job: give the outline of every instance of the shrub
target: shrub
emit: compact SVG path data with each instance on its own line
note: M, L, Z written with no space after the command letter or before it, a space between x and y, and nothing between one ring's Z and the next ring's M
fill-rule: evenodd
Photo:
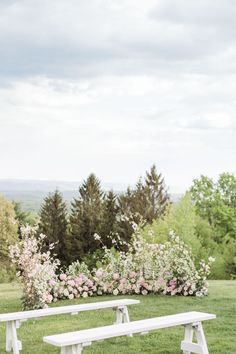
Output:
M15 274L16 272L15 267L10 266L8 263L0 263L0 283L8 283L12 282L15 278Z
M46 307L49 302L50 304L52 300L51 287L55 285L55 279L56 277L55 272L59 264L59 260L54 260L51 254L51 250L53 249L54 245L50 243L48 252L42 252L43 242L46 236L42 234L37 238L37 227L21 227L21 240L16 244L10 246L10 256L13 264L15 264L18 271L17 275L22 283L23 285L23 294L22 301L24 309L34 309Z
M72 265L72 271L68 271L67 274L61 274L52 291L54 301L61 298L66 298L71 299L75 297L83 297L106 294L139 294L146 295L149 293L160 293L168 295L201 296L207 295L208 292L207 277L210 273L210 267L214 259L210 256L207 262L202 260L196 268L194 263L191 251L173 232L169 235L169 241L164 244L149 244L143 238L139 228L134 223L135 232L131 243L127 244L128 252L117 251L115 248L109 249L104 246L104 255L99 267L90 272L86 266L79 263ZM84 267L86 274L82 272Z

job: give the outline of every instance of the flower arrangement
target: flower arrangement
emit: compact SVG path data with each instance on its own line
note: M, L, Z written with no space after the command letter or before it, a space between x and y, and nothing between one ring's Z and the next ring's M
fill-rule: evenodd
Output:
M53 301L55 302L58 300L63 299L67 299L65 298L72 300L72 299L81 297L86 298L86 297L94 295L96 289L95 288L93 280L89 279L86 275L82 273L78 274L78 276L74 277L71 276L64 273L62 273L59 277L59 281L55 284L52 290Z
M66 271L56 275L60 262L51 255L54 245L50 244L47 252L43 252L43 243L46 236L41 234L37 237L37 228L27 227L21 227L21 239L16 245L10 246L10 255L12 262L16 264L18 270L17 274L23 285L23 309L30 309L43 308L52 302L62 299L71 299L110 294L117 295L130 294L141 295L156 294L194 296L202 297L208 294L207 276L209 275L211 265L214 260L211 256L206 263L203 259L197 268L194 262L191 250L171 231L169 241L164 244L148 244L142 236L141 226L133 225L134 234L131 243L126 245L126 252L119 250L119 241L123 247L124 243L119 237L112 239L113 248L109 249L102 244L104 255L97 267L90 271L85 263L75 262L70 265ZM96 242L101 242L99 235L95 235Z
M109 249L104 246L104 256L98 269L94 269L90 273L85 264L78 262L70 267L67 274L61 274L55 287L52 292L55 301L60 298L68 298L93 296L105 294L121 295L122 294L137 294L146 295L150 293L161 293L167 295L199 296L204 296L208 294L208 290L207 277L210 272L210 266L214 260L211 256L207 262L202 261L197 269L194 263L191 251L172 231L169 240L165 245L149 244L143 239L139 226L135 225L133 241L128 246L128 252L117 251L113 248ZM80 273L76 275L74 271L77 267ZM96 240L100 242L99 236L95 234ZM86 269L86 274L81 271Z
M18 271L17 275L23 285L23 295L22 300L24 309L34 309L47 307L47 304L51 303L53 299L51 292L56 283L57 278L55 273L59 265L59 261L52 257L51 252L55 245L50 244L46 253L42 251L45 235L41 234L37 237L37 227L21 227L21 239L17 244L9 246L11 261L16 265Z

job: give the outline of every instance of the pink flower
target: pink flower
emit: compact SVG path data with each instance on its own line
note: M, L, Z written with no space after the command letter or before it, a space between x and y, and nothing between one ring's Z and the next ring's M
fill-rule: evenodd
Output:
M145 284L145 280L142 276L139 280L139 281L141 285Z
M62 287L61 286L58 290L58 293L61 294L64 292L64 288Z
M170 280L169 285L173 287L175 287L177 282L175 281L177 280L174 279Z
M137 274L135 273L137 272L132 271L132 273L131 271L129 275L130 277L131 278L135 278Z
M93 286L93 282L89 279L88 278L87 285L88 287L92 287Z
M67 284L71 286L72 287L76 286L75 285L75 281L73 280L68 280Z
M76 284L77 285L81 285L83 283L83 279L80 277L76 277L74 280Z
M53 296L50 294L49 293L46 297L46 303L51 303L53 299Z
M126 284L127 283L127 279L126 278L122 278L121 280L120 278L120 283L122 284Z
M62 273L62 275L61 273L59 277L61 281L65 281L67 277L66 274Z
M50 287L51 285L52 287L56 285L56 281L54 279L50 279L49 283Z
M118 280L120 277L119 273L114 273L113 275L113 279L116 280Z
M97 270L95 274L97 276L95 277L99 277L98 278L102 276L103 272L101 270Z
M158 282L163 285L165 285L166 282L165 281L162 277L158 279Z

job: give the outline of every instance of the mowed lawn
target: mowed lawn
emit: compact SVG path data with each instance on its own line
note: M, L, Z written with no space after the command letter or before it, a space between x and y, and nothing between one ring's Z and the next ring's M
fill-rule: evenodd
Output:
M130 306L130 316L132 320L135 320L189 311L201 311L217 314L217 319L205 322L204 327L210 354L236 354L236 281L210 281L210 292L209 296L205 298L158 296L151 295L145 296L127 296L125 297L138 299L141 301L140 305ZM31 320L22 324L21 328L18 331L18 335L23 343L23 347L22 354L27 354L40 353L47 354L60 353L59 349L43 343L42 336L110 324L114 323L114 314L112 310L103 310L101 311L85 312L75 316L66 315L60 316L52 316L37 320ZM149 333L144 336L136 335L132 338L126 337L115 338L92 344L92 346L85 348L84 353L90 354L93 353L100 354L104 353L115 354L155 353L164 354L177 354L182 353L180 349L180 343L183 338L184 331L182 327L165 329ZM13 284L0 284L0 313L11 312L21 310L21 305L20 301L21 293L19 285ZM104 296L95 298L72 300L74 301L61 301L53 306L108 300L115 297ZM5 326L0 324L0 354L5 353Z

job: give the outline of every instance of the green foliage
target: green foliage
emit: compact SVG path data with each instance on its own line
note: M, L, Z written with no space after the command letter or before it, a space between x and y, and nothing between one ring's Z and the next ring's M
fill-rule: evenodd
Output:
M172 230L179 235L184 242L191 247L193 255L198 262L200 259L212 256L216 259L212 266L210 278L213 279L229 279L235 271L234 264L234 259L235 245L234 241L226 242L219 244L216 241L216 230L209 224L208 220L198 215L196 208L192 203L190 193L186 193L177 205L169 205L163 218L154 221L152 225L146 225L143 231L145 238L148 242L163 243L167 242L169 230Z
M74 277L78 276L82 273L87 276L90 275L90 272L86 263L84 262L75 261L68 267L67 271L67 275Z
M13 201L14 209L15 213L15 217L18 222L19 227L28 225L33 226L37 224L38 222L38 216L32 212L23 210L22 207L21 203Z
M113 235L118 231L117 220L118 210L117 197L111 189L105 196L103 204L103 215L101 235L103 240L103 242L106 246L110 247L112 246L111 239L106 236Z
M0 262L0 283L9 283L15 280L16 276L16 271L15 267L11 266L8 261L6 262Z
M223 239L227 241L230 239L236 239L236 179L234 175L228 173L224 173L219 176L219 180L215 182L211 179L205 176L201 176L200 179L195 179L190 190L192 199L195 203L198 214L209 221L210 224L215 228L216 236L218 242L223 242Z
M147 208L142 215L145 220L150 223L154 220L161 217L165 212L166 208L169 203L169 196L166 189L164 179L161 174L157 174L156 167L157 166L153 165L150 170L150 172L146 172L146 176L145 180L144 189L147 201Z
M173 230L186 244L190 246L195 257L199 260L205 256L202 251L202 246L200 241L196 233L197 222L198 220L196 215L195 208L192 203L189 193L186 193L177 205L169 205L164 216L161 218L154 221L152 226L146 226L144 231L147 240L157 243L163 243L167 241L170 230Z
M73 246L74 260L80 260L88 254L94 252L97 248L97 243L94 238L94 233L101 234L103 227L103 218L104 210L103 199L104 195L101 189L100 182L93 173L91 174L79 189L79 196L72 204L72 210L70 219L71 229L71 234L73 238Z
M153 165L148 173L147 171L144 181L140 178L137 183L133 190L129 188L127 190L124 194L119 197L119 202L120 214L128 217L128 219L132 218L135 223L139 223L141 220L145 220L149 224L164 215L169 204L169 198L162 175L157 173L155 164ZM129 240L132 235L133 231L128 220L127 221L123 218L121 218L120 227L121 232L120 232L124 239Z
M8 258L8 253L9 255L8 249L9 245L14 243L17 241L18 237L17 230L18 230L18 226L17 222L15 218L15 213L13 204L2 196L0 196L0 262L6 261Z
M198 215L202 217L209 222L213 231L213 238L218 245L216 251L216 262L213 268L213 274L221 278L227 274L228 276L232 275L234 277L236 274L236 249L235 245L236 235L236 177L232 174L226 173L222 173L216 182L205 176L201 176L200 179L195 179L190 190L192 199L196 207Z
M40 211L39 233L45 234L47 237L45 240L47 248L50 243L55 243L54 251L60 261L62 266L70 264L71 261L70 250L71 245L70 238L68 231L67 209L66 204L63 200L62 196L57 189L54 193L50 194L45 198Z
M37 225L39 220L38 215L35 214L29 211L26 211L22 209L22 207L21 203L13 201L14 209L15 213L15 217L18 223L18 232L19 238L21 234L20 230L22 226L30 225L31 226Z
M122 239L128 242L131 238L133 233L133 229L131 224L130 222L130 218L136 222L137 223L139 223L140 219L140 214L138 213L134 213L134 207L133 209L134 199L134 192L130 189L132 188L128 187L126 193L120 195L118 199L119 210L118 227L118 232Z

